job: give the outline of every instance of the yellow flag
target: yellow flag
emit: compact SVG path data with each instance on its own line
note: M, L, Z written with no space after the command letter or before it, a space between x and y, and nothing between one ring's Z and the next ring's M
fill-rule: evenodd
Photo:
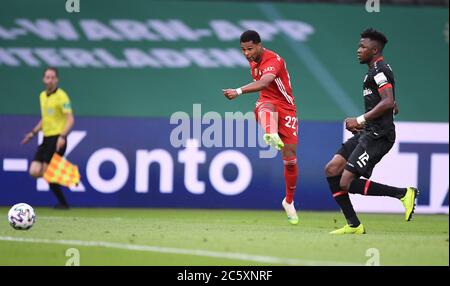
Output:
M50 183L54 183L68 187L74 186L78 184L80 180L80 176L77 165L74 165L55 152L46 171L44 174L44 179Z

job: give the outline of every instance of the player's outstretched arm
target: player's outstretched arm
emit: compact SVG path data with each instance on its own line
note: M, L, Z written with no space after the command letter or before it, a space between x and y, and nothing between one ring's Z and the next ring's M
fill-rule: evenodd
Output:
M274 80L276 76L272 74L265 74L267 75L263 75L260 80L256 81L253 82L246 85L241 88L243 93L248 93L260 91L268 87L273 80Z
M259 91L264 89L268 87L271 82L275 79L275 75L269 74L267 74L262 76L260 80L250 83L240 88L236 89L223 89L224 96L231 100L243 93L250 93Z
M25 144L27 143L41 130L42 126L42 120L40 120L32 130L26 134L21 142L21 144Z

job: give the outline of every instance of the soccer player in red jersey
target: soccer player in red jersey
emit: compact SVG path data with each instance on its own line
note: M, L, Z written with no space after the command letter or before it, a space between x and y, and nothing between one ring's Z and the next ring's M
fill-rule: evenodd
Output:
M296 154L296 149L298 141L297 134L298 131L297 126L298 120L296 114L296 109L289 76L284 59L274 52L263 47L260 36L256 31L248 30L243 33L240 38L240 45L243 53L248 60L250 65L250 70L254 81L246 85L236 89L224 89L223 94L230 100L237 98L240 95L245 93L260 92L259 98L256 104L255 113L256 120L264 129L264 139L267 144L277 149L282 151L282 155L284 164L284 174L286 186L286 195L282 203L288 217L288 222L292 224L298 224L298 218L293 202L298 174L298 170Z

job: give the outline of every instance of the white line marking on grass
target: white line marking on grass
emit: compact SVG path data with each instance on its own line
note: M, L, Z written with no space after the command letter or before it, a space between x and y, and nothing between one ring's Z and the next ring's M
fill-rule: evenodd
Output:
M40 220L44 219L45 220L59 220L57 219L67 220L74 219L74 218L78 220L78 219L89 220L89 219L96 220L102 219L115 220L121 220L124 218L120 217L84 217L76 216L78 217L66 216L39 216L38 219Z
M0 241L4 241L28 243L54 244L87 247L100 247L135 251L152 252L176 254L200 256L227 259L231 259L271 264L296 265L314 266L319 265L334 265L336 266L359 265L355 263L348 263L329 261L323 261L307 260L291 258L282 258L276 257L255 255L242 253L233 253L219 252L196 249L187 249L166 247L142 245L134 245L130 244L96 241L66 240L57 240L34 238L24 238L18 237L0 236Z

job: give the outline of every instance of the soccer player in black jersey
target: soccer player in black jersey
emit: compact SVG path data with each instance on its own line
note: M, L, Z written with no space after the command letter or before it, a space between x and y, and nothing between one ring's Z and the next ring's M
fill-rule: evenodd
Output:
M385 61L382 55L383 49L388 41L385 35L378 31L370 28L362 32L357 54L361 64L367 64L369 69L364 79L363 89L365 108L365 113L358 117L345 119L346 129L352 132L354 136L345 142L326 166L325 171L332 194L342 211L347 221L347 225L330 233L332 234L365 234L365 228L358 218L351 203L348 193L372 196L386 196L395 198L400 200L406 209L405 220L409 222L414 211L416 197L419 191L414 187L399 188L378 183L369 180L374 167L391 148L394 144L396 133L395 134L394 116L398 111L395 101L395 83L393 71Z

